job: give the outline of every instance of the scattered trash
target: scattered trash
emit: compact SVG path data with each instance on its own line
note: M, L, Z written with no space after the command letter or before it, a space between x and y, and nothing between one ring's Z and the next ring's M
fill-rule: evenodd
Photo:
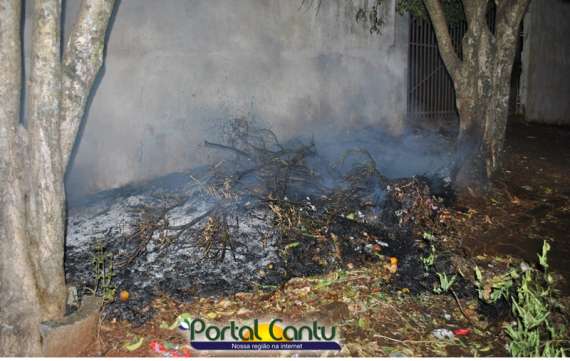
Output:
M374 241L379 245L383 247L389 247L389 244L385 242L377 240Z
M467 328L461 328L459 329L453 330L453 334L456 336L466 336L470 334L471 332L471 330Z
M191 357L189 346L185 345L181 346L172 344L168 342L162 343L158 341L154 340L149 343L149 345L151 350L159 354L164 357Z
M441 329L434 329L431 333L433 336L439 340L451 340L455 338L454 332L451 331L447 329L439 328Z
M166 352L166 347L159 342L155 340L152 340L149 345L152 351L156 352L157 353L162 353Z
M188 329L190 324L191 316L189 313L181 313L171 325L164 321L161 322L160 327L162 329L166 329L173 330L177 328L179 328L183 330L187 330Z

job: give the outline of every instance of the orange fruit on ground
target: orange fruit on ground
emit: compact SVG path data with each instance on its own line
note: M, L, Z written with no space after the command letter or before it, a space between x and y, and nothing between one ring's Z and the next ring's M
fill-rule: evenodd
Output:
M124 290L119 293L119 299L124 302L126 302L129 298L129 292L125 290Z

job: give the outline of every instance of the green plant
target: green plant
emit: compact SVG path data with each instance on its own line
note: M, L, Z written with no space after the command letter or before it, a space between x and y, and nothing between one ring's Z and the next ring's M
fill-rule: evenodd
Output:
M479 299L486 303L493 304L502 299L504 299L508 301L516 280L520 278L519 272L515 269L511 269L507 272L503 274L497 275L487 280L485 280L481 271L477 265L475 268L475 285L477 289Z
M437 250L434 244L438 239L432 234L427 232L423 232L422 237L425 241L429 242L430 250L429 254L426 256L421 258L425 271L428 272L433 269L439 280L439 285L434 285L433 292L437 294L450 293L456 302L462 314L468 321L472 323L468 315L466 314L456 293L452 288L457 278L457 274L455 274L450 277L444 272L439 272L435 264L437 257ZM459 276L464 277L463 273L459 269Z
M434 265L437 257L437 253L436 248L434 244L437 240L435 236L434 237L431 233L425 232L423 232L422 237L423 239L429 243L430 251L428 255L420 258L423 264L424 268L424 269L427 273Z
M456 279L457 275L454 275L450 278L447 277L449 276L445 273L438 273L440 272L436 273L439 279L439 286L435 287L434 287L433 291L438 294L445 293L446 293L450 290Z
M430 242L434 242L438 239L435 236L430 233L426 232L423 232L422 237L425 240Z
M113 278L115 274L113 270L113 257L112 253L106 251L102 243L98 242L95 247L95 251L93 257L92 262L94 274L94 279L95 285L93 290L90 290L97 296L102 297L104 303L112 302L115 298L116 289L113 284Z
M508 349L512 356L517 357L564 357L566 352L563 337L566 331L563 327L558 327L553 323L552 315L556 305L553 289L554 280L549 271L548 256L550 245L545 241L542 249L542 253L538 255L540 270L529 268L523 272L520 284L511 298L512 304L512 312L515 318L515 323L506 327L506 332L510 339Z
M427 272L434 264L437 256L436 253L436 249L434 245L430 245L430 253L426 256L421 258L422 264L423 262L424 270Z

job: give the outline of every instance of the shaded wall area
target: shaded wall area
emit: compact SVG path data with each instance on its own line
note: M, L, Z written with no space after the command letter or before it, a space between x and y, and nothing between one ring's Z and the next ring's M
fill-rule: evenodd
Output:
M387 1L383 13L385 24L381 34L371 34L369 23L355 21L357 10L370 2L363 0L323 0L317 10L317 1L287 0L167 0L121 0L109 40L104 73L90 108L67 183L69 192L74 196L190 168L208 161L208 154L202 146L204 140L214 134L219 120L248 116L267 124L282 138L311 134L319 135L322 131L349 126L381 125L390 133L400 133L405 112L407 51L406 19L395 14L393 1ZM67 29L76 16L78 1L67 1Z
M570 124L570 0L533 0L524 22L525 38L523 49L523 66L521 98L524 108L525 116L528 121L552 124Z

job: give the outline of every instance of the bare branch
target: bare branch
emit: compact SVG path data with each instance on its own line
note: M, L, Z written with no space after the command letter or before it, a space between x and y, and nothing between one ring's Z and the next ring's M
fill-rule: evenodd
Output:
M448 28L448 24L444 12L441 1L439 0L424 0L424 3L428 12L433 26L435 30L437 40L440 53L448 71L454 79L461 64L461 62L454 48Z
M63 67L63 90L60 132L61 136L61 149L64 168L67 167L80 123L85 111L85 106L95 80L103 63L106 33L113 9L115 4L115 0L83 0L77 21L71 33L64 52Z

